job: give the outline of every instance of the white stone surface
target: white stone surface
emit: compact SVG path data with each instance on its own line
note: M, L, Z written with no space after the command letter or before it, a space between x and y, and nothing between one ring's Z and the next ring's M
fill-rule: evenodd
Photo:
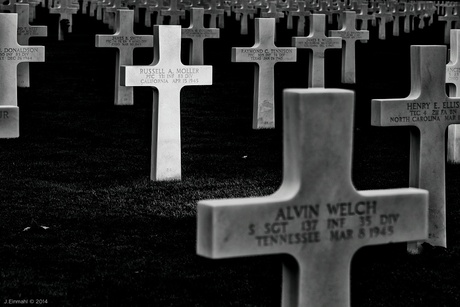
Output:
M445 90L446 62L446 46L411 46L411 92L407 98L395 99L372 99L371 124L377 126L411 126L418 127L417 131L411 133L409 186L427 189L430 193L429 222L429 237L427 241L430 245L446 247L446 207L445 184L445 137L447 126L460 123L460 98L448 98ZM409 251L415 253L419 252L421 242L408 245Z
M181 150L180 127L180 93L183 86L212 85L212 66L184 65L180 62L181 48L181 26L154 26L154 62L148 66L122 66L121 73L122 86L150 86L156 89L154 92L152 124L151 180L159 181L166 180L181 180Z
M427 237L428 191L411 188L364 191L356 191L351 180L354 97L351 91L335 89L291 89L284 92L284 170L282 186L272 195L263 197L199 201L197 209L197 254L216 259L259 255L288 254L293 258L286 257L283 266L282 306L350 306L350 264L354 253L363 246L422 239Z

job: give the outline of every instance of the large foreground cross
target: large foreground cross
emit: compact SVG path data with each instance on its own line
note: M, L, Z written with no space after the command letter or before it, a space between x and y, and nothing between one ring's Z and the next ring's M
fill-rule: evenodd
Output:
M214 259L259 255L287 254L296 259L287 258L283 264L283 283L282 306L350 306L350 264L354 253L362 246L423 239L427 236L428 191L411 188L364 191L356 191L351 180L354 96L352 91L333 89L292 89L284 91L284 166L283 183L277 192L270 196L250 198L211 200L199 201L197 209L197 254Z
M165 180L181 180L181 151L180 128L180 93L183 86L212 85L212 66L184 65L180 62L181 48L181 26L154 26L154 60L150 66L123 66L121 70L121 81L123 86L150 86L156 89L154 92L152 124L152 143L150 179L158 181Z
M375 126L411 126L419 128L411 131L410 138L410 167L409 182L410 186L429 190L430 194L429 211L429 237L427 242L433 245L446 247L446 213L445 208L446 204L445 189L445 135L447 126L460 123L460 98L448 98L445 90L446 62L446 46L411 46L411 90L408 98L394 99L372 99L371 123ZM420 244L408 244L408 251L417 254L420 250Z

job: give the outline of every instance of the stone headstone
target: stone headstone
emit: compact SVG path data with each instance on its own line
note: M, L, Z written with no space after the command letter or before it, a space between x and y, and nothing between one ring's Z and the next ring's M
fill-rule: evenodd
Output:
M116 61L115 87L114 102L115 105L133 105L133 87L121 86L120 71L122 65L133 65L133 52L135 48L140 48L153 47L153 35L137 35L133 33L134 21L134 11L126 9L121 9L117 11L115 27L116 33L112 35L96 35L96 47L117 48Z
M297 32L296 32L298 36L304 36L305 32L305 20L306 18L311 16L311 12L308 10L306 10L306 5L305 1L298 1L297 6L297 10L294 11L290 11L289 14L294 17L294 16L297 17Z
M448 85L448 89L449 97L460 97L460 30L456 29L451 30L450 43L450 60L446 67L446 84ZM447 158L448 162L456 164L460 163L460 125L450 125L448 128L448 135Z
M234 11L236 18L237 21L240 21L240 34L243 35L247 35L248 33L248 18L249 18L253 19L255 12L256 14L256 8L255 10L251 4L250 5L248 0L241 0L241 2L240 6L235 8Z
M327 37L325 34L326 25L325 14L313 14L310 20L310 34L306 37L293 37L292 42L294 46L300 49L308 49L312 51L309 54L309 70L308 87L325 87L324 74L324 67L325 51L328 49L337 49L342 48L342 37Z
M387 7L385 3L380 3L379 7L378 12L373 15L378 19L379 25L378 35L379 39L384 40L386 39L386 23L391 19L392 21L392 14L389 12Z
M18 15L18 21L17 42L21 45L25 46L29 44L29 37L47 37L47 26L31 26L29 23L29 4L21 3L15 3L15 11ZM18 74L18 87L30 87L29 62L22 62L24 63L19 63L17 68Z
M232 48L232 62L248 62L256 64L254 82L253 120L252 125L253 129L267 129L275 127L274 76L274 67L277 62L296 62L296 49L291 47L278 47L274 45L275 31L275 18L256 18L255 23L255 44L251 47L236 47Z
M217 25L219 25L219 28L223 28L223 21L224 9L218 8L217 0L210 0L209 2L209 6L205 11L205 15L210 15L209 22L209 28L216 28Z
M197 253L202 256L215 259L262 255L287 254L293 257L283 257L282 306L350 306L350 264L354 253L362 246L419 240L427 237L428 192L413 188L361 191L355 189L351 179L354 97L352 91L335 89L291 89L284 92L284 165L282 186L273 195L260 197L198 201L197 210Z
M412 22L410 22L414 19L415 13L414 7L413 3L404 3L404 10L403 12L405 17L404 20L404 33L410 33L412 28L414 28L411 26ZM411 18L412 15L412 20Z
M78 8L74 5L73 5L71 0L57 0L54 7L50 8L49 13L52 14L59 14L58 40L63 40L64 38L64 34L63 23L60 21L66 20L70 21L69 22L68 34L72 32L73 19L72 16L78 12Z
M446 247L445 176L445 137L447 126L460 123L460 98L448 98L445 90L446 62L446 46L411 46L411 92L407 98L397 99L372 99L371 125L380 126L410 126L417 127L419 131L411 131L410 164L409 183L411 187L426 189L430 192L429 203L429 237L427 241L430 245ZM414 244L407 246L410 252L416 253L420 252L420 244Z
M403 11L401 11L401 3L394 3L392 9L392 14L394 18L393 23L393 36L399 36L400 32L400 18L405 15Z
M168 9L162 10L161 11L161 15L164 16L169 16L169 25L179 25L180 23L180 18L184 16L185 16L185 11L178 8L177 0L170 0L170 5Z
M18 44L17 39L18 17L17 13L0 13L0 138L19 137L19 110L17 106L17 64L24 62L44 62L44 46L22 46Z
M439 16L438 19L440 21L445 21L444 34L444 42L445 44L449 44L450 40L450 31L452 28L452 23L457 23L458 22L460 21L460 17L458 15L454 15L453 13L453 9L455 9L451 6L447 6L449 7L446 7L446 14L443 16ZM455 24L454 24L454 28L455 28Z
M123 66L121 72L123 86L149 86L155 88L153 103L152 146L151 169L150 178L157 181L168 180L181 180L181 150L180 127L180 93L183 86L212 85L212 66L184 65L180 62L181 48L181 26L154 26L154 60L150 66Z
M367 30L368 28L368 24L369 20L375 20L375 16L373 14L369 14L368 11L368 4L367 3L361 4L361 6L360 13L356 15L357 20L361 20L360 27L359 29L362 30ZM367 40L365 40L361 42L367 42Z
M193 42L191 42L189 57L189 64L194 65L204 65L204 40L206 39L215 38L213 39L219 38L220 30L216 28L204 28L204 8L192 8L190 12L190 20L191 18L190 27L182 29L182 39L189 39Z
M343 41L342 50L342 83L356 83L356 79L355 62L356 58L355 53L355 42L358 40L369 40L369 32L365 30L356 30L356 12L346 11L344 17L343 27L339 30L335 30L329 31L329 36L334 37L342 37Z

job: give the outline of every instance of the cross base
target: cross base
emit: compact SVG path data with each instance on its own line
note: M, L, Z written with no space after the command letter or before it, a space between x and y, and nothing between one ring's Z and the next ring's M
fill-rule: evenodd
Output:
M0 106L0 138L15 138L19 137L19 107L13 106Z

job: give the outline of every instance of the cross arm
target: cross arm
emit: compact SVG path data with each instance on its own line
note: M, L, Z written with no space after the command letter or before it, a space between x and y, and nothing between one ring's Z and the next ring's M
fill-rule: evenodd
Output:
M434 109L441 106L432 102L419 102L410 98L404 98L402 99L373 99L371 103L371 124L375 126L413 126L418 120L416 119L422 116L432 116Z

